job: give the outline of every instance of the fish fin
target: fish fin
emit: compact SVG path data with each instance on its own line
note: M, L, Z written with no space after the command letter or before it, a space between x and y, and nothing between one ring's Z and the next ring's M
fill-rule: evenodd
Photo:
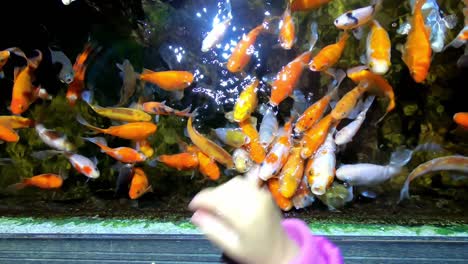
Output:
M92 163L96 166L98 163L99 162L96 156L93 156L91 159Z
M359 27L358 27L352 30L352 33L353 35L357 40L361 40L363 38L364 34L364 30L363 26Z
M369 63L368 62L367 57L365 53L364 53L360 55L359 60L360 58L360 63L365 65Z
M15 83L16 81L18 76L21 71L24 67L15 67L14 70L14 77L13 79Z
M154 121L156 124L159 123L160 115L155 115L154 120Z
M315 46L317 42L319 37L318 34L318 25L316 21L313 21L311 24L311 34L309 42L309 51L312 51Z
M5 191L8 193L14 193L25 188L27 185L23 182L19 183L17 183L7 186Z
M147 165L151 167L156 167L159 161L159 157L158 157L151 159L146 162Z
M84 126L88 127L90 129L95 130L99 132L103 132L101 131L103 130L97 127L93 126L86 121L79 113L76 118L79 123Z
M391 156L389 164L390 165L398 167L402 167L406 165L411 159L412 157L413 151L408 149L400 148L391 154Z
M364 108L364 104L362 99L359 99L355 106L351 111L348 116L347 119L353 120L357 118L357 117Z
M371 199L376 199L377 197L378 196L376 192L369 190L362 190L360 193L360 195L366 198Z
M5 77L4 71L0 71L0 79L6 78Z
M27 58L25 54L20 48L16 47L14 47L6 49L10 52L14 53L16 55L25 58L23 59L27 59Z
M369 110L375 99L375 96L373 95L371 95L369 96L365 99L363 103L362 110L363 111L367 112Z
M115 64L118 69L122 72L124 70L123 63L122 64L118 63Z
M56 155L65 153L64 151L52 150L46 150L42 151L37 151L32 153L31 155L32 157L40 160L44 160L52 157Z
M442 20L443 22L445 27L449 29L454 29L456 26L458 22L458 17L454 14L453 14L445 16Z
M83 137L83 139L93 143L97 145L107 146L107 140L106 142L105 138L101 137L97 137L91 138Z
M183 99L184 95L184 90L175 90L177 91L172 91L171 94L175 100L179 101Z
M38 54L38 55L34 57L28 59L28 67L31 67L33 69L37 69L39 65L42 60L43 56L41 51L37 49L35 50Z
M331 68L326 71L327 75L328 73L333 79L333 80L328 87L328 92L330 92L334 90L337 90L341 84L344 79L345 79L347 75L343 70Z
M398 203L402 203L400 202L405 199L409 199L410 195L409 194L409 183L410 185L409 177L408 177L405 182L400 192L400 197Z
M89 90L86 90L82 92L81 97L83 101L84 101L91 106L93 99L94 96L93 91Z

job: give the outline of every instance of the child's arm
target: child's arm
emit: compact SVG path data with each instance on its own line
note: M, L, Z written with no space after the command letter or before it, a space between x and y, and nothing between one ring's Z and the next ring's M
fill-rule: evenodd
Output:
M343 263L339 250L324 238L312 235L304 222L296 219L282 220L281 212L277 208L268 191L262 189L258 189L254 183L248 182L245 178L237 177L216 188L208 188L197 194L188 207L195 212L191 219L208 238L229 256L242 263L268 263L272 264L303 263Z

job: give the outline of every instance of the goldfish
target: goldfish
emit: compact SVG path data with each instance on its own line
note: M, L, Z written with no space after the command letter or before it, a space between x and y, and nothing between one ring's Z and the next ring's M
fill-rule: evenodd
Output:
M273 177L278 173L283 166L287 160L292 142L291 141L292 119L290 119L279 132L279 136L264 160L260 169L259 178L265 181Z
M40 97L40 87L33 87L33 82L35 78L34 72L38 67L42 60L42 52L38 50L34 50L39 54L37 56L31 59L27 59L28 63L26 67L20 68L15 68L14 81L13 87L12 98L10 109L13 114L18 115L24 113L35 100Z
M278 123L275 112L270 108L268 108L265 113L261 122L259 130L259 141L266 150L274 140L276 137L278 133Z
M154 153L154 150L150 143L147 139L143 139L145 140L135 141L135 148L136 150L142 152L147 158L152 157Z
M154 123L148 122L135 122L129 123L122 125L116 126L112 126L108 128L102 129L104 128L99 128L91 125L80 115L77 116L77 121L81 124L96 132L101 133L107 134L125 139L137 141L141 140L146 139L157 131L157 127Z
M141 81L149 82L156 85L162 89L168 91L173 91L182 90L188 87L192 84L194 77L192 73L187 71L165 71L155 72L148 69L144 69L142 73L141 73L139 77Z
M208 156L201 151L197 151L197 155L199 162L199 171L205 176L212 180L218 180L220 177L220 170L214 159Z
M265 158L266 154L266 152L259 140L259 134L255 127L256 126L251 123L251 120L247 120L240 122L239 125L244 133L250 138L250 141L248 145L250 156L255 163L262 163Z
M115 159L121 162L126 163L134 163L143 162L148 158L144 154L134 149L128 147L124 147L112 148L108 147L105 139L101 137L94 138L82 138L95 144L101 148L101 151L105 153Z
M432 50L430 42L430 28L426 27L421 9L426 0L417 0L413 11L413 15L411 23L411 28L408 34L407 40L402 52L402 59L409 69L411 75L415 82L420 83L426 79L430 66L431 62Z
M196 153L190 152L182 152L184 153L180 153L171 155L161 155L156 159L159 161L172 168L174 168L178 170L190 170L194 169L198 167L199 163L198 155Z
M291 198L295 193L302 179L304 170L304 161L301 157L300 152L301 154L301 147L292 147L291 152L278 177L280 182L279 193L286 198Z
M311 128L305 132L301 141L302 148L301 153L301 158L306 159L314 155L318 148L323 144L327 137L329 131L332 126L337 125L331 115L329 114L323 118Z
M227 68L230 72L234 73L241 72L250 61L251 57L253 53L253 46L255 43L257 38L265 29L265 25L261 24L256 27L250 31L247 35L244 34L241 39L237 44L229 58L227 64Z
M336 177L340 180L345 182L352 186L374 186L382 183L399 174L404 166L411 160L412 155L412 151L404 149L392 153L389 164L385 165L380 165L364 163L347 165L340 166L336 171Z
M282 196L279 190L280 186L279 180L276 178L272 178L268 180L267 184L271 194L276 203L281 210L285 211L289 211L292 207L292 201L286 197Z
M238 148L247 144L250 142L250 138L239 128L216 128L215 132L218 138L224 143L235 148Z
M190 118L187 123L187 131L190 138L195 145L205 154L228 168L233 168L234 166L231 155L221 147L195 130L192 123L193 116L196 116L196 109Z
M69 141L67 136L62 133L58 132L54 130L48 129L43 125L44 124L39 123L35 125L35 128L36 132L41 140L47 145L52 148L57 150L66 151L70 152L76 149L75 145L71 142Z
M336 145L333 138L334 130L333 128L328 134L323 144L319 148L314 155L308 162L312 164L308 164L309 170L305 171L311 191L314 195L323 195L333 182L335 175L336 155L335 157Z
M19 116L0 116L0 125L10 128L14 129L31 127L36 123L31 119Z
M251 82L241 93L234 106L233 115L233 120L236 122L241 122L249 118L251 114L257 106L258 101L256 92L259 84L259 80L255 77Z
M50 48L49 49L51 56L51 63L54 64L58 63L62 66L59 72L57 77L62 83L69 84L73 81L74 77L74 73L72 64L69 58L61 51L57 50L57 51Z
M322 97L322 98L306 109L298 119L296 123L294 128L294 132L299 135L305 131L309 130L312 126L316 124L319 119L321 118L332 98L334 93L336 93L336 90L332 90L331 92Z
M336 18L334 22L335 26L340 29L347 30L354 29L368 23L372 19L376 12L381 6L383 0L374 0L372 4L368 6L359 8L357 9L348 11Z
M125 59L122 64L116 64L116 66L121 72L123 77L122 86L120 92L120 97L119 101L116 106L119 107L124 105L128 103L129 100L135 92L137 87L137 81L139 77L139 75L135 72L133 67L130 61L126 59Z
M183 110L177 110L165 105L165 101L161 102L147 102L142 105L143 109L146 113L158 115L173 115L181 117L189 117L190 115L190 107L187 108Z
M367 64L369 68L372 72L376 74L383 75L388 71L391 65L391 42L388 34L386 30L380 25L378 21L372 19L371 24L371 28L368 35L366 45L366 58Z
M223 38L232 20L232 16L225 19L225 20L218 23L213 26L213 29L209 32L207 34L203 40L202 43L201 51L203 52L207 52L210 50L220 42Z
M364 122L367 112L371 106L373 102L375 97L373 96L369 96L364 103L364 104L361 111L358 115L355 120L350 123L337 132L335 136L335 141L336 145L343 145L348 143L352 141L353 138L356 134Z
M235 165L235 169L240 173L245 173L249 171L252 167L254 165L249 153L245 150L241 148L237 148L233 153L233 161Z
M67 92L66 97L70 105L73 106L75 105L77 100L81 98L81 93L83 92L85 85L85 77L90 57L94 54L100 50L100 48L95 49L90 43L86 44L84 49L77 57L73 66L73 70L75 74L73 81L69 84Z
M454 122L461 126L463 129L468 130L468 112L458 112L460 113L456 113L453 117Z
M291 2L291 10L292 12L301 11L307 11L318 8L328 3L333 0L294 0L292 1Z
M336 120L341 120L347 118L356 104L359 99L363 94L365 92L368 90L368 83L361 83L353 89L347 93L341 98L333 109L330 114L333 119Z
M430 172L445 171L459 171L464 173L468 172L468 157L457 155L452 156L446 156L433 159L421 164L412 171L408 176L401 190L400 195L400 202L404 199L409 198L409 186L412 181L417 178L421 176Z
M307 178L303 177L293 197L292 198L292 202L296 210L297 209L301 209L309 206L312 205L315 200L314 196L311 192L307 182Z
M292 19L290 4L288 3L287 7L284 12L281 21L280 19L279 30L279 40L280 46L284 49L288 50L291 49L294 44L295 40L295 26L293 18Z
M92 98L91 92L87 91L83 91L82 96L83 100L99 115L113 120L125 122L146 122L151 121L152 117L144 111L138 109L119 107L102 107L96 104L91 104Z
M11 56L12 52L13 53L26 59L27 59L25 54L18 48L17 47L14 47L10 48L0 51L0 79L4 78L4 75L3 68L6 64Z
M12 128L2 125L0 125L0 141L11 142L18 142L19 140L19 136Z
M34 176L33 177L24 179L21 183L14 184L12 187L18 190L27 187L32 186L43 189L56 189L61 187L63 183L63 179L60 175L48 173L44 173L46 174L42 174Z
M143 169L139 168L134 168L134 173L130 184L129 195L130 199L134 200L139 198L143 195L148 192L152 192L152 187L149 183L148 179Z
M32 153L33 157L38 159L43 160L55 155L61 154L65 156L78 173L82 174L92 179L96 179L101 175L97 167L98 160L95 157L91 159L88 158L79 154L74 153L65 151L49 150L41 151Z
M344 49L347 41L349 37L349 32L345 31L340 38L337 43L329 45L325 47L321 50L315 56L309 63L309 69L312 71L325 71L334 66L340 59Z

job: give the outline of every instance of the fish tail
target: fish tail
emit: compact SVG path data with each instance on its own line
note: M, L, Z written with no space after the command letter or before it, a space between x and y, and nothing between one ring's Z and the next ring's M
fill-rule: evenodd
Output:
M137 74L138 78L138 79L142 80L142 76L145 75L156 73L154 71L144 68L143 67L143 72L142 70L141 74Z
M99 146L100 147L102 152L106 152L104 151L111 149L107 146L107 142L104 137L99 137L89 138L83 137L83 139L95 144Z
M25 54L20 48L16 47L12 47L7 49L8 51L13 53L18 56L22 57L27 60L27 58Z
M319 37L318 34L318 25L316 21L313 21L311 24L311 34L309 42L309 51L312 51L315 46L317 42Z
M23 182L13 184L6 187L7 192L15 192L19 190L21 190L27 187L28 185L29 179L26 179L22 181Z
M52 157L56 155L65 153L64 151L52 150L45 150L43 151L37 151L32 153L31 155L32 157L40 160L44 160L48 158Z
M408 177L403 186L400 192L400 198L398 202L399 204L402 200L406 199L409 199L409 186L410 182L409 177Z
M79 113L76 118L78 122L82 125L87 127L92 130L94 130L98 132L103 132L103 129L93 126L86 121Z
M191 105L186 108L180 111L179 110L177 115L179 116L190 117L191 115L190 110L191 112Z
M413 151L408 149L400 149L398 150L397 150L391 154L390 165L394 166L401 167L405 166L411 159L412 157Z
M82 100L86 102L87 104L91 106L92 100L93 102L93 92L90 90L86 90L82 92L81 96Z
M37 56L27 59L28 61L28 66L34 69L37 69L41 61L42 61L43 55L41 51L37 49L35 49L35 52L39 53L38 54Z

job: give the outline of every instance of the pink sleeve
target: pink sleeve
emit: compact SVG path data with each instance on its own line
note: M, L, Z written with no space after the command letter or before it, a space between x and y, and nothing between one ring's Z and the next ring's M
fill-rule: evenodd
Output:
M308 226L301 220L292 218L294 219L287 219L283 220L282 225L289 237L299 245L300 249L300 254L289 264L304 264L308 263L325 264L339 264L344 263L339 248L324 237L320 236L316 236L312 234Z

